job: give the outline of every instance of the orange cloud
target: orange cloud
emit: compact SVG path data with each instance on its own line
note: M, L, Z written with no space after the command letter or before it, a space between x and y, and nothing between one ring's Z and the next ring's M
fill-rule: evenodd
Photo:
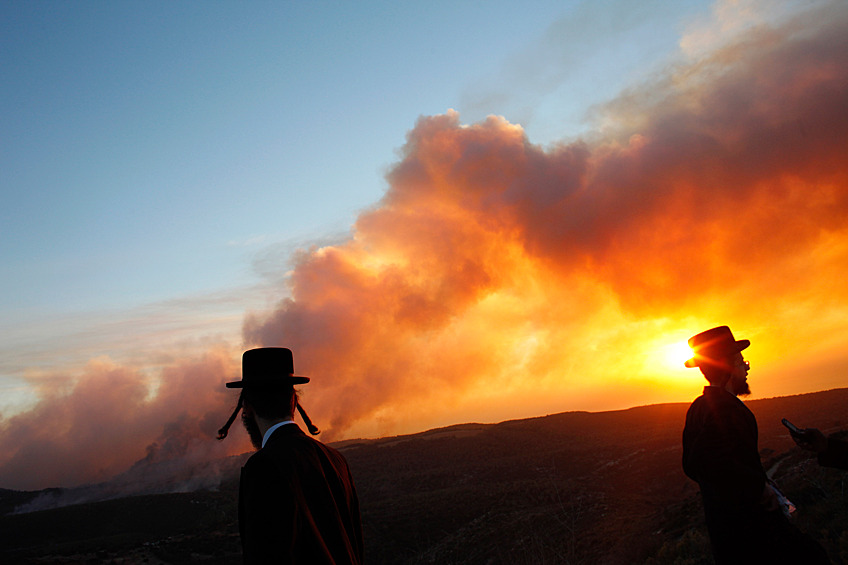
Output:
M303 253L291 277L291 297L272 315L251 317L245 324L245 341L263 345L290 344L305 369L320 377L314 385L318 411L331 414L331 434L348 428L392 431L426 415L474 405L468 413L505 416L513 398L542 407L578 408L592 395L600 407L626 406L696 389L657 374L658 366L638 361L656 340L728 321L754 338L764 363L781 352L794 355L826 336L848 337L848 317L818 325L821 315L845 303L846 292L833 283L845 276L848 202L844 140L848 131L845 7L831 6L812 17L795 18L781 28L752 31L745 39L641 89L632 91L607 106L608 123L620 124L602 138L545 149L530 143L521 128L497 117L466 127L455 112L421 119L409 136L401 160L388 175L390 189L378 207L360 216L351 242ZM781 334L805 326L805 337L790 344ZM482 396L499 410L484 409L473 399ZM541 393L549 402L533 401Z

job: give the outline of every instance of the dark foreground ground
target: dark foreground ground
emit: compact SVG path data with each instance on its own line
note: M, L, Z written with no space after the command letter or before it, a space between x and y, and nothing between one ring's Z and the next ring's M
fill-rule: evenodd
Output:
M680 470L680 436L687 404L670 404L599 413L568 413L491 425L466 424L409 436L340 444L354 472L360 494L368 564L513 564L711 564L696 486ZM39 494L0 490L0 563L240 564L236 509L238 460L229 461L229 476L216 491L141 496L20 514L8 513ZM829 432L848 429L848 388L828 392L748 402L759 420L761 457L787 495L799 507L797 524L824 544L835 563L848 563L848 495L845 491L847 472L821 468L807 454L796 448L779 422L782 417Z

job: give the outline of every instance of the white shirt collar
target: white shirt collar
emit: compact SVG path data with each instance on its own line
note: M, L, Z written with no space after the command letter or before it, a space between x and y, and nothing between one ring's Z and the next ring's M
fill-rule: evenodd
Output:
M262 445L263 449L265 445L273 432L280 427L284 425L296 423L292 420L285 420L274 425L269 428L266 432L263 437Z

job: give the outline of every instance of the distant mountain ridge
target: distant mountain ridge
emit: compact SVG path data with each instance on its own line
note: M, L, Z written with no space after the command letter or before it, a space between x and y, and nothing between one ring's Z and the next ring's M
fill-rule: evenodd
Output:
M359 490L369 563L403 564L444 563L536 564L541 563L668 563L707 551L696 485L682 474L680 439L688 403L651 405L609 412L571 412L492 424L462 424L409 435L369 440L349 440L335 444L348 458ZM219 464L222 479L216 488L178 494L154 494L0 517L0 562L39 556L39 563L58 563L69 555L86 556L95 539L106 557L134 555L166 563L191 563L205 556L213 563L239 563L235 504L240 457ZM838 554L845 503L835 504L843 472L823 469L795 446L779 419L785 417L802 427L817 427L828 433L848 428L848 388L747 402L759 421L761 455L767 469L773 468L782 487L819 534L832 553ZM123 506L132 507L133 521L115 532L115 547L106 543L98 529L114 523ZM0 509L7 512L13 500L18 508L44 494L0 490ZM172 524L171 536L164 536L161 516L182 514L191 520Z

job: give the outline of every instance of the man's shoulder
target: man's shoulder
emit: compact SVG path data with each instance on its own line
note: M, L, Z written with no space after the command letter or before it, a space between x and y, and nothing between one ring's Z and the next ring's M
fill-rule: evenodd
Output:
M725 413L729 411L746 410L744 404L733 395L722 389L714 387L705 387L703 394L695 399L691 404L688 410L688 415L716 413Z
M291 476L303 476L313 469L322 467L326 469L328 464L338 473L343 474L350 471L345 457L337 450L305 434L292 434L279 437L274 440L274 436L267 442L265 447L259 450L251 456L245 464L244 468L247 472L262 473L267 470Z
M297 437L293 443L297 448L305 451L322 452L327 456L334 459L340 459L344 461L344 458L338 450L312 437L302 433L301 437Z
M259 449L252 454L247 460L244 465L245 468L253 468L265 465L271 462L274 458L274 449L265 448Z
M704 392L699 396L693 400L689 407L689 412L697 410L706 403L711 402L707 395L707 391L706 388Z
M687 421L706 423L713 422L722 422L722 426L756 426L756 418L743 401L728 391L717 389L709 391L705 390L705 394L694 401L687 412Z
M291 452L293 449L297 449L301 439L306 437L297 426L292 424L292 425L283 426L273 431L263 447L251 455L246 464L249 463L257 464L277 458L279 454Z
M727 405L735 406L743 404L736 396L726 390L725 389L713 386L706 386L704 389L702 394L694 400L692 404Z
M241 473L241 480L250 484L259 485L282 484L292 480L296 472L292 464L292 457L286 457L284 453L279 453L263 448L252 454L243 465Z
M264 452L270 454L284 452L300 452L304 453L313 452L322 452L330 454L337 457L342 457L338 450L306 434L296 426L284 426L273 433L266 444L266 446L254 455Z

